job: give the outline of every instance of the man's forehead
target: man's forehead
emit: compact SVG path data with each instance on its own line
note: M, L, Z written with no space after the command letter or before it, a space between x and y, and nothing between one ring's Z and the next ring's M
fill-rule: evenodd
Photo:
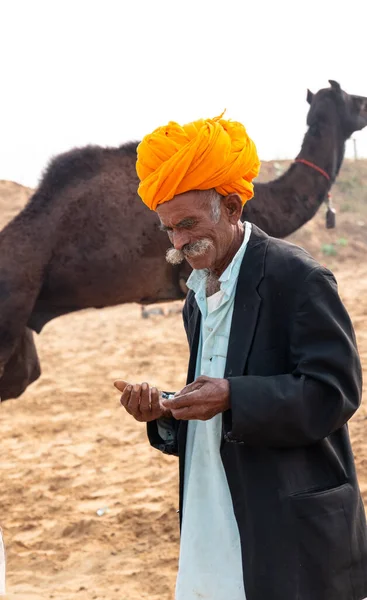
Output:
M198 215L198 213L203 211L203 196L201 191L191 191L176 195L173 199L162 204L157 207L157 213L162 223L166 225L175 224L185 219L192 218Z
M161 220L174 217L175 221L178 218L183 219L205 208L204 201L205 197L201 191L196 190L175 196L170 200L161 204L157 208L157 212Z

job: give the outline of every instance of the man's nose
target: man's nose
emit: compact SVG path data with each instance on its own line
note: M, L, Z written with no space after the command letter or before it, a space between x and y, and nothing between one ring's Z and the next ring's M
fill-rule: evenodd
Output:
M182 250L182 248L190 242L188 234L182 231L173 231L172 236L172 243L175 249L178 250Z

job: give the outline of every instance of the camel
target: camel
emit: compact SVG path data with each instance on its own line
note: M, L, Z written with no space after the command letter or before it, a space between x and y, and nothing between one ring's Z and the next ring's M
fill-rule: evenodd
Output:
M3 400L19 396L40 374L40 367L31 331L40 333L45 324L55 317L86 308L99 308L130 302L146 304L185 298L185 282L189 273L188 264L174 268L165 261L165 252L170 245L166 234L160 231L158 218L137 197L138 182L135 168L137 143L130 142L117 148L88 147L72 150L56 157L47 168L38 188L24 208L0 233L0 396ZM279 179L266 183L255 183L255 197L245 206L243 217L275 237L286 237L313 217L325 199L339 171L344 156L345 142L354 132L367 126L367 98L346 94L337 82L330 80L330 86L313 94L308 89L307 98L310 107L307 117L308 128L300 152L291 166Z

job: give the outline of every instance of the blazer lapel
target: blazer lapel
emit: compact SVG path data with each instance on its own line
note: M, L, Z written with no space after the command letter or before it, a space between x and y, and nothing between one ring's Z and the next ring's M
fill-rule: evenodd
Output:
M189 319L188 328L188 334L190 350L190 357L189 361L188 370L187 380L186 384L191 383L195 378L197 356L200 334L201 315L200 310L193 296L192 308L192 312Z
M256 327L259 309L261 304L261 298L258 293L257 289L264 275L264 265L266 250L268 245L269 237L252 224L252 232L242 263L238 279L228 349L224 378L243 375Z

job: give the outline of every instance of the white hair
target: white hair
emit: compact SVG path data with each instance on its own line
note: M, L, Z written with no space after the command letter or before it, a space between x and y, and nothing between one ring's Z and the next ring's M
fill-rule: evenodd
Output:
M223 197L214 189L211 189L206 192L206 199L210 202L212 213L212 217L214 222L217 223L219 222L221 213L221 202Z

